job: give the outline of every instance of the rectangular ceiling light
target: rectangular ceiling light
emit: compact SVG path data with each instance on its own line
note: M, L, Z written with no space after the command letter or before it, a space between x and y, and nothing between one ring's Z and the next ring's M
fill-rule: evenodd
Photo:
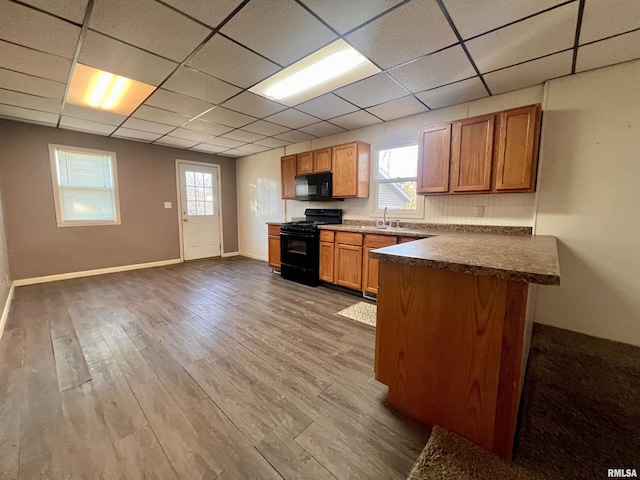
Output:
M382 71L343 40L340 39L289 66L251 88L251 92L289 106L293 106L319 96L335 89L365 78Z
M128 116L157 88L153 86L77 63L75 67L67 96L67 102L73 104L111 112Z

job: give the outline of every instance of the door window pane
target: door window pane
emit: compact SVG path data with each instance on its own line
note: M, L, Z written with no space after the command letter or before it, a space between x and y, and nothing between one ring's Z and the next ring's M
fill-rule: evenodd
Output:
M215 197L213 187L213 183L212 174L208 173L186 171L186 177L187 185L186 189L187 203L187 211L189 216L208 215L215 215Z

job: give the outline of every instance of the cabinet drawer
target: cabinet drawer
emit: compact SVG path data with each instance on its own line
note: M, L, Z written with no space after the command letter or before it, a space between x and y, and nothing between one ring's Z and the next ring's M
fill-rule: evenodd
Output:
M325 230L321 230L320 233L320 241L325 242L334 242L334 238L335 232L333 231Z
M420 240L420 238L418 237L400 237L398 243L406 243L418 240Z
M387 235L365 234L364 245L372 248L380 248L397 244L397 240L395 236Z
M280 225L268 225L268 235L279 235L280 233Z
M359 233L345 232L335 232L335 243L342 244L358 246L362 246L363 240L363 235Z

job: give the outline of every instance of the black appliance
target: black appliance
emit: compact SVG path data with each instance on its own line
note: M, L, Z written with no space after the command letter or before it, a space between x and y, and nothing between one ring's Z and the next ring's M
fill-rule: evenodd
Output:
M280 229L281 261L281 276L286 279L312 286L320 285L319 276L319 234L318 225L327 224L342 224L342 209L309 209L305 210L306 221L282 223Z
M327 201L332 200L332 193L333 179L331 173L317 173L319 174L300 175L295 177L295 199L302 201Z

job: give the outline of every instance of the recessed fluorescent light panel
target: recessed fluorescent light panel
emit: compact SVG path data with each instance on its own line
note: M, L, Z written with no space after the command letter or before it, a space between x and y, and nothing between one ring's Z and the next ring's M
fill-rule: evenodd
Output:
M365 78L382 71L343 40L340 39L304 58L251 88L250 91L288 106L293 106L319 96L335 89Z
M123 115L130 115L157 87L80 64L76 64L67 96L67 102L73 104L111 112Z

